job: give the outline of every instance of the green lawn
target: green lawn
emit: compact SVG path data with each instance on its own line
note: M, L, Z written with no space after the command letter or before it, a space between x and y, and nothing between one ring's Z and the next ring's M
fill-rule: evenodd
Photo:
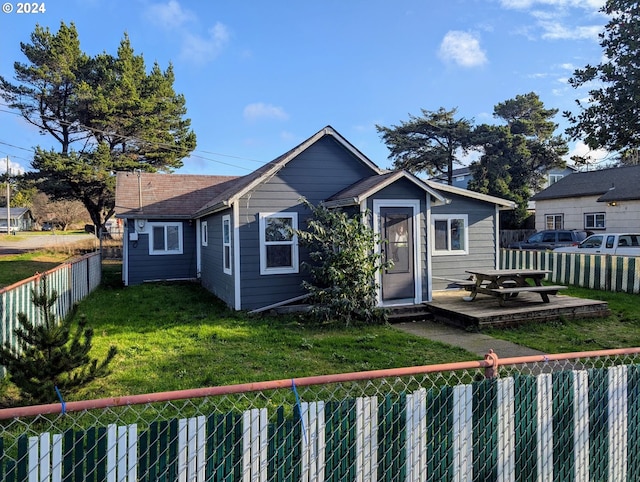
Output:
M495 337L511 341L549 353L560 353L631 347L640 347L640 298L639 294L616 293L571 287L562 294L579 297L606 301L612 313L610 317L569 321L565 319L559 319L553 322L542 324L530 324L515 328L486 330L485 333Z
M120 264L104 266L104 284L79 305L78 315L85 315L95 330L93 355L102 358L111 344L118 346L119 353L112 365L112 373L68 399L98 398L318 375L473 360L478 358L463 350L409 335L390 326L344 328L340 326L316 326L305 323L297 316L254 316L229 310L221 301L197 284L147 284L123 288L120 284ZM640 306L637 295L607 293L570 288L569 295L607 299L613 312L609 318L578 321L560 320L550 323L503 330L491 330L486 333L550 353L640 346Z
M102 357L112 343L118 347L120 353L113 362L111 375L95 382L76 398L91 398L174 390L358 371L472 360L478 358L463 350L412 336L388 326L363 327L352 328L311 326L301 322L297 316L253 316L229 310L221 301L196 284L147 284L125 288L119 287L111 267L105 267L106 283L80 304L78 315L84 314L95 329L94 350L96 356Z
M18 255L0 256L0 289L32 276L36 273L42 273L59 265L67 259L70 255L63 253L59 253L39 251L37 252L31 252Z

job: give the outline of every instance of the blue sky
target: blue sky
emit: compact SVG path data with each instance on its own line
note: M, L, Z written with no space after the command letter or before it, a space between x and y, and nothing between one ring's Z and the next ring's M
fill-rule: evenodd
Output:
M576 68L601 62L602 52L597 39L607 19L598 12L605 0L326 0L322 2L271 0L198 1L194 0L48 0L43 13L17 14L18 2L10 2L14 12L0 14L0 75L13 80L13 62L25 60L18 44L26 42L37 23L57 31L61 21L76 23L82 49L91 56L104 51L114 55L125 31L136 53L143 54L149 69L156 60L163 69L173 63L176 78L175 89L186 96L188 115L198 139L197 148L179 173L244 175L283 153L327 125L331 125L380 167L391 167L387 150L374 125L392 126L421 113L421 109L458 108L458 114L479 123L495 123L492 114L495 104L534 90L549 109L575 110L575 99L585 97L586 92L573 89L566 82ZM30 151L34 146L53 147L57 145L0 103L0 172L4 172L6 155L10 158L13 172L30 168ZM577 142L571 148L582 153L584 146ZM567 125L559 114L556 120L563 129Z

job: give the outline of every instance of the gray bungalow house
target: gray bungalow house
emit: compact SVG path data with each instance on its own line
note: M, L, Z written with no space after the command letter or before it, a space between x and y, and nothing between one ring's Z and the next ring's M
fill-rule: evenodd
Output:
M510 202L422 180L405 171L386 172L379 168L329 125L286 153L244 177L117 172L116 216L124 220L123 280L126 286L156 280L196 279L235 310L263 310L292 302L305 295L300 283L308 276L300 266L306 254L288 228L304 228L311 212L300 202L303 197L314 204L321 203L353 212L371 212L370 223L385 241L378 248L386 257L394 260L394 267L379 274L379 305L417 304L431 299L435 276L463 276L465 266L495 268L497 264L498 215L500 209L514 208Z
M532 197L536 204L535 226L537 230L550 229L572 229L594 231L620 232L625 231L640 232L640 165L574 173L568 178L563 178Z

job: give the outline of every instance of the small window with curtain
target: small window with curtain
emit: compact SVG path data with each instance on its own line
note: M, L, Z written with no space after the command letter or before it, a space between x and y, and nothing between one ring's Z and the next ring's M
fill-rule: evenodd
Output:
M182 223L150 223L150 232L149 255L174 255L183 253L183 240Z
M208 225L207 221L203 221L202 223L201 221L201 243L204 247L208 246Z
M260 270L261 274L278 274L297 273L299 269L298 266L298 252L297 237L294 232L297 228L297 213L283 212L284 213L266 214L260 214Z
M545 225L547 230L558 230L563 229L563 214L546 214L545 217Z

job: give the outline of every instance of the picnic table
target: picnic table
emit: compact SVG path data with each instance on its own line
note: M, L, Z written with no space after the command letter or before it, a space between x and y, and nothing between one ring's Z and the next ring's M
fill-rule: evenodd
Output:
M532 292L539 293L544 303L550 303L549 294L555 295L559 290L566 289L566 286L558 285L543 285L542 282L545 276L551 272L547 270L519 269L508 269L504 270L467 270L466 272L473 276L473 281L464 287L470 292L470 295L465 297L465 301L473 301L478 293L485 294L499 298L500 306L505 306L507 300L517 297L519 293L526 292Z

